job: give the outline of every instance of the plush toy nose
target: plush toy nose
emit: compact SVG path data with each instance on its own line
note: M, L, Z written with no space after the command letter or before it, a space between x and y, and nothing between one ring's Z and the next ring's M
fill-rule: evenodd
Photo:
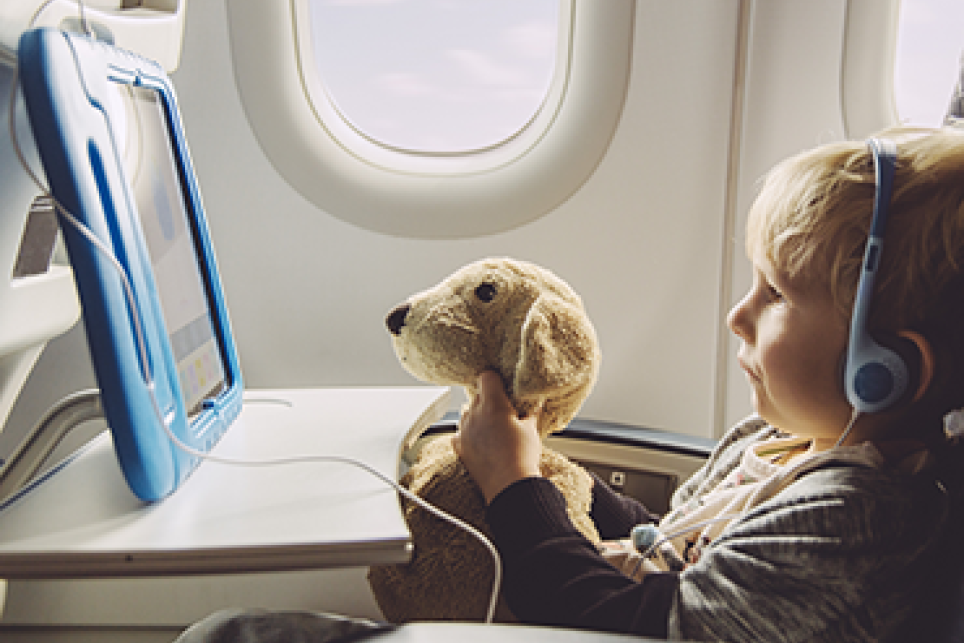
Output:
M409 304L401 304L392 310L386 318L386 324L390 332L394 335L399 335L403 326L404 326L407 315L411 307Z

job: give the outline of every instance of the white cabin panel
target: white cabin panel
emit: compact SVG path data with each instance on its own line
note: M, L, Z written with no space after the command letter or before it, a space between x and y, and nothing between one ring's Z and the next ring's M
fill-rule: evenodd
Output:
M595 173L568 201L536 221L504 233L472 239L422 240L393 237L361 229L314 207L289 186L266 159L246 119L233 81L224 7L215 3L193 3L189 8L182 67L175 77L194 159L203 190L246 380L250 387L405 384L413 380L396 362L383 321L386 311L409 295L433 284L464 263L484 256L507 255L538 262L561 274L583 296L601 339L605 361L598 387L583 409L587 417L706 435L712 432L715 358L720 312L719 289L728 146L739 2L650 2L637 3L631 79L626 102L616 133Z

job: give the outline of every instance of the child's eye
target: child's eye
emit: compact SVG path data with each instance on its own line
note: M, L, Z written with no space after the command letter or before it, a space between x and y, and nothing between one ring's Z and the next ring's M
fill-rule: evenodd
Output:
M783 300L783 295L777 288L773 286L768 284L766 287L766 291L768 300L773 303L779 302Z

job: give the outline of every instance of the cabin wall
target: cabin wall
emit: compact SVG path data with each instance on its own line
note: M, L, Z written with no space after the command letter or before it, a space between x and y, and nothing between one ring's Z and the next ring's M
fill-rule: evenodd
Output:
M209 218L247 385L251 388L414 384L395 359L382 321L387 310L410 294L434 283L462 264L487 255L509 255L542 263L569 281L582 295L599 334L604 357L599 384L582 411L586 417L712 437L750 410L744 380L733 358L738 344L725 329L725 313L750 283L742 246L742 222L763 173L776 161L805 147L844 136L843 61L848 43L848 12L859 6L880 12L894 4L819 0L810 3L683 0L671 3L643 0L636 3L632 65L622 117L605 156L590 179L564 203L535 221L501 234L461 240L424 240L393 237L357 228L309 203L285 181L265 157L249 124L234 81L225 4L189 2L181 65L174 78ZM49 344L0 438L1 452L64 393L95 385L80 327Z
M631 78L622 118L605 157L589 180L564 204L533 222L502 234L463 240L421 240L392 237L357 228L311 205L288 185L264 156L245 116L235 84L223 3L189 3L181 65L173 76L207 211L248 388L411 384L415 381L396 363L383 322L386 312L405 297L434 283L464 263L484 256L505 255L531 260L553 269L582 295L599 334L604 356L599 384L582 411L587 417L702 435L715 433L717 356L721 319L721 268L724 256L729 148L740 2L733 0L709 3L693 0L669 3L652 0L637 3ZM32 412L55 400L50 372L64 373L65 364L44 358L25 394ZM92 384L78 332L45 357L70 357L69 380Z
M632 68L623 115L605 156L590 179L565 203L533 222L500 234L462 240L424 240L393 237L355 227L309 203L285 181L262 153L235 86L225 6L221 3L189 3L181 65L174 78L209 218L247 386L262 387L414 384L397 363L382 322L386 311L410 294L434 283L465 262L489 255L509 255L534 261L555 270L581 293L599 334L604 359L598 386L582 410L585 417L713 437L750 410L745 383L733 357L738 345L725 328L725 313L750 283L742 246L742 223L762 175L776 161L803 148L845 136L842 90L848 11L864 3L824 0L808 3L686 0L672 3L642 0L636 4ZM76 329L47 348L8 425L17 434L64 393L94 384L81 331ZM0 448L13 439L4 434Z
M845 134L842 110L842 61L845 48L847 3L840 0L817 0L809 3L779 2L754 2L745 16L745 73L739 129L734 138L735 198L734 254L729 272L728 297L733 304L749 289L752 277L742 242L746 217L763 177L772 166L789 155L825 142L842 139ZM725 339L728 346L721 357L721 375L729 385L725 389L724 426L732 425L748 412L748 392L735 356L741 342L730 333Z
M582 295L599 334L604 356L600 382L583 411L589 417L706 435L712 431L716 347L720 315L720 270L738 9L739 2L638 2L634 40L633 73L622 118L608 151L592 177L564 204L532 223L501 234L474 239L433 241L392 237L357 228L309 204L282 179L262 153L245 117L233 80L223 6L196 2L190 7L181 70L174 76L211 224L247 384L252 387L410 384L414 380L397 365L383 322L386 311L408 295L434 283L462 264L486 255L510 255L544 264L569 281Z

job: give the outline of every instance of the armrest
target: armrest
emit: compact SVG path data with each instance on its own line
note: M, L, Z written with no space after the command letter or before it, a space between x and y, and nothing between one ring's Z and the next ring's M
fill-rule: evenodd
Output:
M611 444L662 451L685 456L701 458L708 457L717 441L713 439L700 437L681 433L611 422L576 418L562 431L552 437L582 439ZM427 429L422 435L428 436L457 431L459 416L457 412L447 412L440 421Z
M702 465L716 444L716 440L667 431L616 423L576 418L565 430L549 437L549 445L595 474L618 492L633 497L657 514L665 513L670 507L671 497L679 482L686 479ZM424 433L425 438L453 432L457 429L458 413L450 412ZM404 456L404 463L409 465L417 458L418 446Z
M562 643L641 643L654 640L627 635L539 626L445 622L420 622L396 626L325 613L301 611L275 611L228 609L211 615L195 624L181 635L174 643L223 643L243 640L252 643L279 643L290 640L293 636L299 640L336 641L346 642L376 641L380 643L449 643L454 640L463 643Z
M449 643L454 640L463 643L488 643L492 641L503 643L625 643L629 642L638 643L654 642L657 640L629 635L526 625L487 625L472 623L453 623L434 622L430 623L412 623L401 626L394 630L373 636L379 643Z

